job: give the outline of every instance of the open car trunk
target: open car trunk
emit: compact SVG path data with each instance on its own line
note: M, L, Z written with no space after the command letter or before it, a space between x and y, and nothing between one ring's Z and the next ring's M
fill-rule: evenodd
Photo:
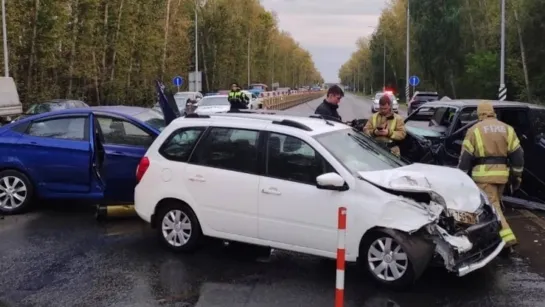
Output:
M181 116L181 114L173 94L172 91L168 90L162 82L156 81L157 98L160 107L163 113L164 118L165 122L165 126L168 126L172 121Z

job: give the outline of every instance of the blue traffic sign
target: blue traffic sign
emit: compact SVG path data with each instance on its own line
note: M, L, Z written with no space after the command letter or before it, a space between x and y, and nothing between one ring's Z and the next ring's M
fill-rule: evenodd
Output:
M183 78L180 76L176 76L173 80L174 85L179 87L180 86L183 84Z
M416 75L415 77L414 75L409 78L409 84L414 87L418 85L420 81L420 80Z

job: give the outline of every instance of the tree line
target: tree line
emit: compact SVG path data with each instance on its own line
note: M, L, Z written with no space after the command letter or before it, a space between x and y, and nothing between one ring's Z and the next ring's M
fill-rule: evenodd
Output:
M248 65L250 69L250 82L270 84L277 81L282 86L292 87L322 82L322 78L316 68L308 51L304 50L289 34L280 30L275 14L267 10L256 0L130 0L19 0L6 2L10 76L16 80L21 101L27 104L55 98L67 98L80 99L94 105L117 104L150 105L154 100L154 80L159 79L171 86L173 77L179 75L188 81L188 73L195 70L195 9L198 15L197 22L199 69L203 71L202 87L204 92L227 89L233 81L242 85L248 83ZM187 89L187 81L181 89Z
M433 90L452 98L497 99L500 80L500 46L501 0L410 0L410 75L417 75L421 81L415 90ZM405 97L406 72L406 36L407 4L409 0L391 0L379 19L379 23L372 36L360 38L356 44L357 49L339 71L339 76L344 85L355 85L360 91L364 88L367 93L382 89L383 84L394 89L401 97ZM545 40L543 40L543 25L545 21L545 0L507 0L506 5L505 78L508 100L523 101L539 103L545 99ZM384 57L386 64L385 74L383 73Z

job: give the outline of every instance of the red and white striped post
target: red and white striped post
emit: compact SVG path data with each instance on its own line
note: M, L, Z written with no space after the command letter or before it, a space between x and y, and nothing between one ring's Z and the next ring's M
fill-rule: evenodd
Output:
M336 275L336 280L335 303L335 307L344 307L344 289L345 267L345 248L346 226L346 211L347 211L345 207L340 207L338 210L338 241L337 252Z

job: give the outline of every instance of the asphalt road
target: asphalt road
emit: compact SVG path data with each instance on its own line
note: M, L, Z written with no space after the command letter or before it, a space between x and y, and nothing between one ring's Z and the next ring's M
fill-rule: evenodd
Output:
M341 101L338 111L344 121L349 121L353 119L369 118L372 115L371 110L372 102L370 99L355 95L350 93L346 93L345 97ZM306 114L313 114L316 108L323 100L323 98L320 99L317 99L307 103L299 105L293 108L289 109L289 113ZM406 108L400 105L399 114L405 117L406 115Z
M22 216L8 216L0 220L0 306L80 306L99 307L103 306L256 307L333 307L335 280L335 263L318 258L285 252L274 252L269 262L259 262L244 256L244 250L223 247L219 242L211 242L199 251L191 255L173 254L159 245L154 233L138 219L116 220L100 223L94 219L94 210L77 204L65 204L52 207L43 205L35 211ZM378 288L361 276L360 271L354 266L347 267L346 288L346 307L470 306L481 307L536 307L545 306L545 267L543 257L545 247L545 220L539 222L540 217L529 214L510 213L511 224L521 241L516 253L509 258L500 258L487 267L460 279L440 269L429 269L411 291L393 292ZM362 99L348 94L339 109L343 116L369 114L369 103ZM312 106L320 102L315 101L308 103Z

